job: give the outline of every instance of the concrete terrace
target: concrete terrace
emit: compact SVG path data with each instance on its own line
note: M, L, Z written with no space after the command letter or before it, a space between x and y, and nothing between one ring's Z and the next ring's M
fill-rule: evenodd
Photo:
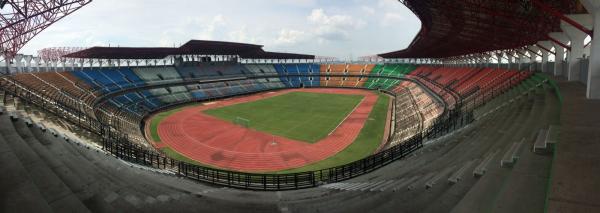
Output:
M548 212L600 212L600 196L597 195L600 190L600 161L600 136L600 100L589 100L585 98L585 86L578 82L567 82L561 78L558 82L564 101L561 116L561 128L560 139L556 149L555 158L553 166L551 187L549 191L548 204Z

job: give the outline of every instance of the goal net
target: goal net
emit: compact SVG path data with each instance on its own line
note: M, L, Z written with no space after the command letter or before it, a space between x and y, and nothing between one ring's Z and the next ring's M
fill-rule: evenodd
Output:
M233 121L234 124L237 125L241 126L245 128L249 128L250 122L250 120L240 117L236 117Z

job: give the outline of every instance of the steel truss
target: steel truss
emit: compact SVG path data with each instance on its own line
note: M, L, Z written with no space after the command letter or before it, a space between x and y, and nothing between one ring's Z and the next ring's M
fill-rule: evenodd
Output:
M87 48L81 47L51 47L49 48L45 48L38 51L38 55L42 60L47 61L59 61L63 60L63 56L67 55L68 54L80 51L85 49Z
M3 0L4 5L0 11L0 50L5 60L9 60L13 58L22 47L34 37L49 26L91 2L93 0Z

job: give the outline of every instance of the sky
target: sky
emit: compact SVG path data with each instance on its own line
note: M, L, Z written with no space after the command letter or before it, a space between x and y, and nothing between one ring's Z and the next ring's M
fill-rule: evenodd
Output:
M216 0L94 0L91 3L54 24L30 41L20 52L37 55L37 50L48 47L82 47L105 46L150 47L169 47L178 46L192 39L227 41L260 44L268 51L276 51L311 54L321 56L330 56L347 59L399 50L406 48L420 29L421 24L418 18L402 4L395 0Z

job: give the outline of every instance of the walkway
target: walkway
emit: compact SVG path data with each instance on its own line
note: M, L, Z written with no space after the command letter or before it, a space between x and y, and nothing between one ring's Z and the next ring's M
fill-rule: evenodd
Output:
M585 100L585 87L583 84L574 82L566 82L561 79L559 85L564 101L561 116L561 132L553 167L551 188L549 194L548 212L600 212L600 196L598 196L600 189L600 100Z

